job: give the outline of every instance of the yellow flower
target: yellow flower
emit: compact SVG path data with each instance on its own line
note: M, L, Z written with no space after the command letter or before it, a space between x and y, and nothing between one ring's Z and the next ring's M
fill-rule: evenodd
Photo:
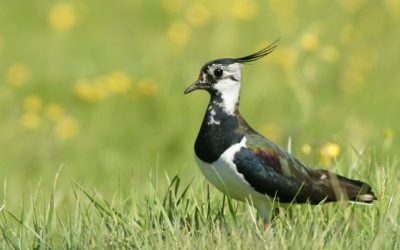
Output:
M394 136L394 130L391 128L385 128L383 132L384 138L384 139L388 140L392 140Z
M203 5L198 3L191 6L186 13L186 20L193 26L198 27L202 27L209 22L211 16L210 11Z
M103 78L98 78L93 81L92 88L95 94L97 99L103 99L109 96L111 93L108 86L107 87L107 82L102 79Z
M23 113L21 120L21 124L26 128L32 130L36 129L40 126L41 120L37 113L32 112L28 112L24 114Z
M232 9L231 9L233 17L243 20L249 20L253 18L257 15L257 10L258 6L254 0L233 0L232 5Z
M27 80L29 76L29 71L25 64L19 63L15 63L10 66L9 67L6 72L6 78L8 83L13 86L20 86L24 84Z
M63 116L56 124L55 133L56 137L60 139L61 140L67 140L72 138L78 133L79 127L77 121L73 118L69 116Z
M138 91L139 95L146 97L154 96L158 91L158 86L154 80L150 79L144 79L146 80L142 80L138 85Z
M320 161L322 165L328 166L331 162L332 160L337 158L339 156L340 152L340 147L338 144L334 143L327 143L321 147L320 152Z
M311 32L303 34L300 41L301 45L305 51L310 52L314 51L319 45L319 37L314 33L309 33Z
M97 91L95 90L90 81L83 79L84 80L80 80L75 84L74 89L74 93L81 99L88 102L93 102L98 100L99 98Z
M322 50L322 59L327 62L332 63L336 62L339 58L340 56L339 52L335 47L331 46L325 46Z
M130 77L126 73L117 71L108 75L102 76L95 79L91 81L84 79L80 80L75 84L74 89L75 94L81 99L85 101L92 102L100 100L105 98L115 93L120 94L124 94L129 90L131 82Z
M67 31L71 29L75 26L77 25L79 17L78 18L78 13L76 8L77 7L70 3L58 3L51 9L48 18L49 25L55 30L58 31Z
M385 128L383 132L384 139L383 144L383 148L385 149L389 149L391 146L393 141L394 135L394 131L393 129L389 127L390 128Z
M301 151L304 153L302 154L309 155L312 151L312 147L308 144L304 144L303 146L302 144Z
M129 76L126 73L122 72L115 72L105 77L105 82L109 91L115 93L122 94L126 93L129 89L130 88L131 80Z
M384 1L386 10L390 13L389 14L396 18L399 18L400 16L400 11L399 13L400 5L400 0L386 0Z
M176 21L169 25L169 26L167 30L167 38L174 44L179 46L183 46L186 45L189 40L191 35L191 31L189 26L184 22L180 21Z
M28 95L24 100L24 109L28 112L38 112L41 110L42 106L42 100L36 95Z
M52 121L56 121L60 120L63 116L64 115L64 111L62 107L59 104L53 103L49 104L48 104L45 109L45 114L48 119Z

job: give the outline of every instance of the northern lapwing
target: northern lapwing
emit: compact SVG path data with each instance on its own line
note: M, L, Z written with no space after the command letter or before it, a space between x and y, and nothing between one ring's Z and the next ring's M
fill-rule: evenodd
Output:
M275 204L290 203L300 203L321 204L334 201L345 200L361 203L373 203L376 198L369 184L335 174L323 169L311 169L291 154L275 144L250 127L238 110L239 105L242 70L242 64L258 60L271 53L277 46L276 41L267 47L253 54L238 58L224 58L208 62L202 67L197 81L185 89L184 93L187 94L195 90L202 89L207 91L211 97L194 146L195 158L201 170L208 180L220 191L234 199L251 203L257 210L265 225L270 222L270 215Z

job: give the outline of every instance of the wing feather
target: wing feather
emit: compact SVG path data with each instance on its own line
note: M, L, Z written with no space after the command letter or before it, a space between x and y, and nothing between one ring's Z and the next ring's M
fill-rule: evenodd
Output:
M235 156L234 162L238 170L252 186L257 191L275 198L283 203L293 202L300 203L310 202L312 204L318 204L322 202L336 201L340 199L345 199L369 203L373 202L376 198L370 186L363 182L347 178L327 171L322 169L315 169L309 168L291 154L260 135L256 133L250 133L246 135L246 148L242 148Z

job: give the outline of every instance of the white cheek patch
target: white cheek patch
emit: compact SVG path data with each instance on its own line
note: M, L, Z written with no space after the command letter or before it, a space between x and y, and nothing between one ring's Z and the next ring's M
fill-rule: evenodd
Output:
M208 69L208 73L214 76L214 71L217 69L222 69L223 73L222 75L213 86L214 89L218 91L222 98L222 102L218 102L214 100L214 104L215 104L222 108L223 111L229 115L234 115L236 109L239 102L240 89L240 85L242 65L239 63L234 63L229 65L215 64ZM214 116L211 116L208 124L219 124L219 121L215 121ZM205 73L202 77L206 77Z
M242 65L238 63L237 63L229 66L228 67L226 70L229 74L229 76L235 80L240 82L241 80L241 71Z
M220 79L213 87L221 94L222 102L218 104L226 113L233 116L239 102L241 74L241 63L235 63L230 65L223 68L224 73Z
M236 81L229 78L226 78L221 80L213 86L221 95L222 101L220 105L225 112L230 115L233 115L235 111L239 101L240 89L240 81Z

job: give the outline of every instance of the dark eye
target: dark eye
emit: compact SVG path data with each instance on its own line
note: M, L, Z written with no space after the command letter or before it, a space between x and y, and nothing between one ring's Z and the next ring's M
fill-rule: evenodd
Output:
M214 76L218 78L222 76L223 74L223 70L219 68L218 68L214 70Z

